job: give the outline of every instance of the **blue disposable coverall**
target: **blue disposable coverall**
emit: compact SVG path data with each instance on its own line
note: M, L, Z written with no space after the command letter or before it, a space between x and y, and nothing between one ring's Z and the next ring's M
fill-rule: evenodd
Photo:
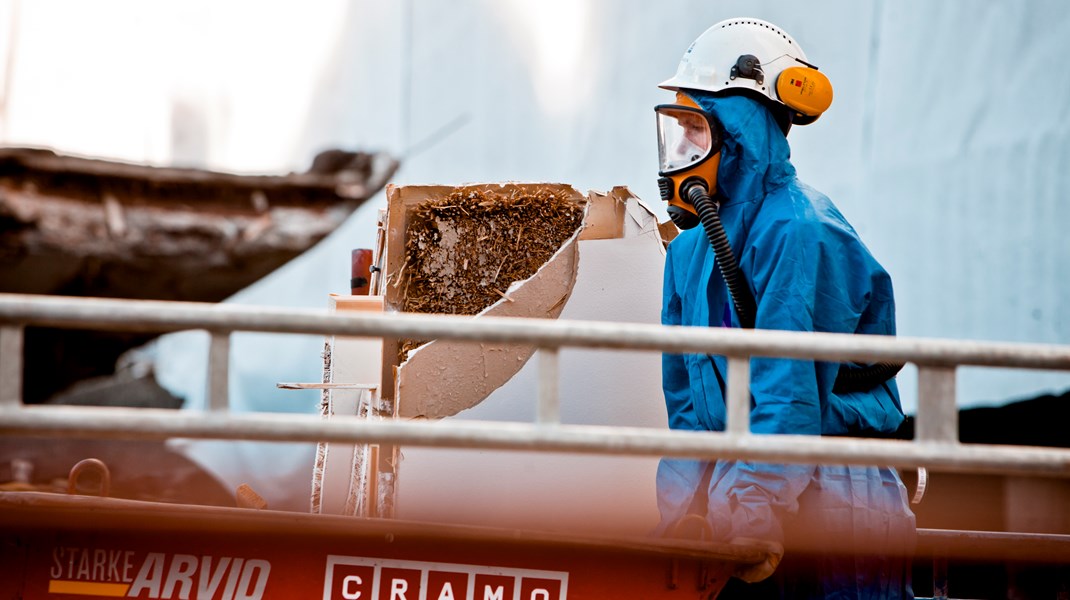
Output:
M765 106L746 96L716 96L695 91L693 99L722 123L724 136L717 182L720 216L744 278L757 303L756 329L895 335L893 293L890 278L828 198L797 180L786 138ZM663 532L692 507L695 494L709 494L706 516L715 539L757 538L780 542L788 538L787 566L793 544L866 544L875 554L838 558L827 551L805 568L807 581L781 581L781 593L795 597L890 598L911 597L908 556L914 541L914 518L906 501L906 490L893 469L876 467L781 465L721 461L713 465L699 461L665 459L658 469L658 490ZM894 379L865 392L834 394L832 390L839 364L801 360L757 358L751 360L751 429L756 434L871 435L893 433L904 419ZM665 267L662 322L667 325L700 326L740 326L705 231L697 227L682 232L669 244ZM726 359L720 355L663 355L663 387L671 429L722 431L725 426ZM706 490L702 472L713 468Z

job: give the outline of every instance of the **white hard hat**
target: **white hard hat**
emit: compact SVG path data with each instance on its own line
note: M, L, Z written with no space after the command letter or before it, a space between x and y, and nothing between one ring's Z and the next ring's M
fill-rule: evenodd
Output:
M793 38L777 26L762 20L751 18L733 18L716 23L699 36L685 52L673 77L659 84L661 88L673 91L684 89L718 92L729 90L745 90L769 99L773 102L796 110L778 95L777 84L779 76L786 68L804 66L817 71L806 59L806 55ZM814 115L796 114L796 123L804 124L818 118ZM829 85L828 102L831 103L831 89Z

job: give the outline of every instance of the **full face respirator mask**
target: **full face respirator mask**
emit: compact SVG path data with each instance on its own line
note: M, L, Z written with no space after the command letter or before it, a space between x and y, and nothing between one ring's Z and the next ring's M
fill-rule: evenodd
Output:
M720 125L715 119L700 109L696 103L684 93L678 91L675 104L656 105L659 164L659 177L658 182L661 199L668 203L667 213L679 229L691 229L700 223L698 212L689 196L691 189L697 186L711 196L715 193L721 145L723 139Z

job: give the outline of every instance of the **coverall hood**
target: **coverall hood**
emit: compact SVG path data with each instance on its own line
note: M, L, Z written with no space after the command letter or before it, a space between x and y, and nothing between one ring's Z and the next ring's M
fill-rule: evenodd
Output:
M787 140L769 110L759 101L743 95L718 96L708 92L686 90L687 94L706 112L713 115L722 125L724 137L717 180L717 187L722 203L758 201L795 178L796 172L790 161L790 150Z

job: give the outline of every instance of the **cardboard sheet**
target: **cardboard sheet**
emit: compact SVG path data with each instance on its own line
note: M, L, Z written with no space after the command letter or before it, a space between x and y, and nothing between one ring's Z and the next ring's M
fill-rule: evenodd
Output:
M519 451L459 450L404 447L399 473L398 510L399 518L479 525L600 534L647 534L657 523L655 480L658 458L554 454ZM664 248L654 215L623 187L605 193L591 192L589 222L598 215L613 220L585 228L578 243L579 263L575 285L559 318L608 322L659 323ZM564 348L560 352L559 387L562 423L572 424L667 428L660 382L661 353ZM537 398L538 352L535 357L484 401L448 419L534 422ZM620 232L614 237L606 237L605 231Z
M461 343L449 340L435 340L411 352L406 361L397 367L394 391L399 417L440 418L456 414L481 402L492 392L510 379L531 357L536 348L522 345ZM580 236L582 226L532 277L509 285L503 298L475 316L555 318L559 316L574 286L579 257L576 243ZM458 188L442 186L410 186L388 188L387 280L400 271L403 261L406 215L410 208L429 198L444 196ZM517 187L552 188L583 203L587 201L574 188L560 184L509 184L463 186L458 189L474 189L504 191ZM388 283L386 287L386 306L395 308L401 305L400 290ZM391 349L386 349L384 361L391 361Z

